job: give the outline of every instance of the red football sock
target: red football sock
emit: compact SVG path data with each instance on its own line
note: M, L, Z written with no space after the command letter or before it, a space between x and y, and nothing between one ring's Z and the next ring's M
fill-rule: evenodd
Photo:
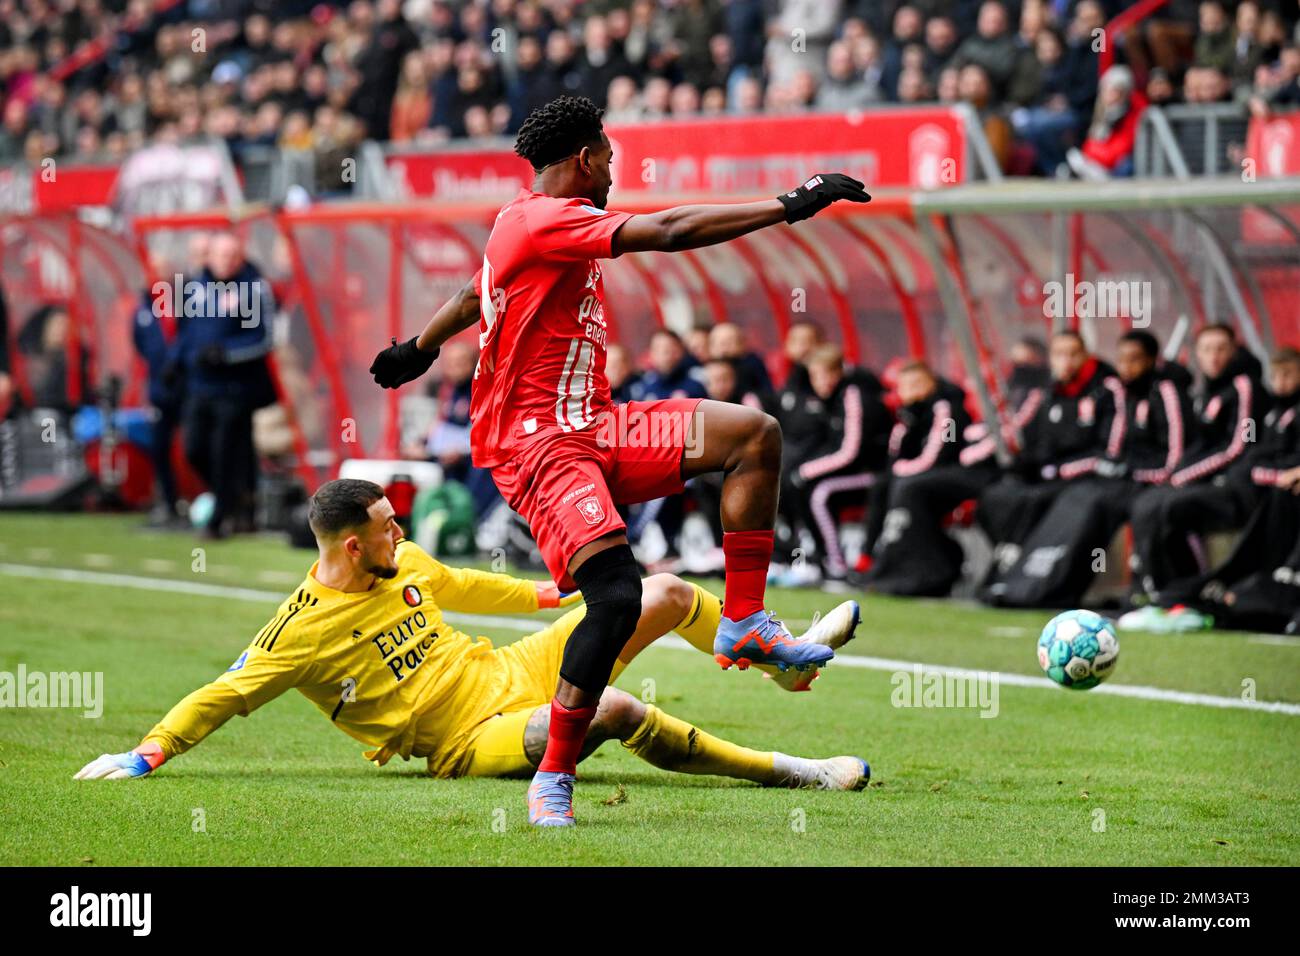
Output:
M723 616L734 621L738 621L762 610L764 606L765 584L774 544L774 530L752 530L723 533L723 546L726 576Z
M595 717L597 706L569 709L553 698L551 705L547 748L538 769L547 772L576 773L577 762L590 724Z

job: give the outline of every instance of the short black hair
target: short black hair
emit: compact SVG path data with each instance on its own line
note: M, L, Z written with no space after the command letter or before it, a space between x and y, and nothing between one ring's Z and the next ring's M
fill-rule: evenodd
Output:
M1137 344L1148 358L1154 360L1158 357L1159 351L1158 340L1151 333L1140 330L1131 330L1121 336L1119 342L1131 342Z
M587 97L565 95L534 109L521 126L515 144L515 152L530 163L535 171L539 172L545 167L575 154L584 146L595 148L601 144L603 110Z
M357 479L337 479L324 483L310 499L308 518L313 533L319 537L333 537L343 531L361 526L370 520L368 508L386 495L382 486L370 481Z

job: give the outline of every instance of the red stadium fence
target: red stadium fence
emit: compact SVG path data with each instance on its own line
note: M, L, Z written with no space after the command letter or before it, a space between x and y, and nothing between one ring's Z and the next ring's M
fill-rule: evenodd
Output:
M762 231L725 245L678 254L634 253L610 262L604 270L610 338L641 355L654 329L727 321L740 325L778 378L784 373L780 342L792 321L811 319L842 344L849 360L879 369L900 358L919 357L968 389L977 416L1005 417L1002 383L1009 346L1022 336L1046 337L1055 327L1079 327L1104 357L1128 327L1149 327L1165 345L1167 357L1185 356L1191 332L1209 320L1230 320L1257 354L1300 339L1300 179L1089 184L1015 183L881 194L867 207L836 206L809 222ZM295 469L309 490L334 474L343 458L393 456L399 445L401 393L376 389L366 369L390 337L410 338L477 267L498 204L327 204L297 211L251 210L138 218L128 234L112 232L66 215L0 218L1 281L9 306L9 349L16 389L30 399L29 363L18 341L25 320L44 305L63 304L69 312L68 368L75 368L85 351L92 385L120 376L125 404L144 403L143 367L132 351L129 322L147 286L186 270L190 237L217 228L233 228L246 239L249 257L271 281L282 311L275 329L274 371L293 436ZM697 197L653 197L619 202L620 208L641 212ZM70 401L83 401L77 376L69 376Z

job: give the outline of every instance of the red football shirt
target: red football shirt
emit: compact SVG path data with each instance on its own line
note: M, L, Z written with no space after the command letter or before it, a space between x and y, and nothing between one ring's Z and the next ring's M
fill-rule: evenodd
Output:
M607 332L603 306L603 281L597 259L610 257L613 234L633 214L596 209L583 198L557 198L524 189L499 212L486 245L483 263L475 278L482 303L479 330L480 354L471 393L471 446L473 463L488 468L509 459L515 446L542 436L582 430L612 401L605 372Z

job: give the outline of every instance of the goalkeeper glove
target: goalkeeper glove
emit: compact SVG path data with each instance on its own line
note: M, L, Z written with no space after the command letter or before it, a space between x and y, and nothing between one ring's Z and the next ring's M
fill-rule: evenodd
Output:
M562 592L554 582L549 581L543 582L534 582L536 589L539 609L546 609L570 606L581 601L583 597L579 591L568 592Z
M166 755L158 744L150 742L142 744L131 751L119 754L103 754L83 767L73 778L79 780L93 780L97 779L120 780L145 776L154 770L166 760Z
M860 203L870 202L871 196L865 192L863 183L844 174L838 173L816 174L799 187L776 198L785 206L786 222L793 223L810 218L837 200L847 200Z
M421 376L428 370L438 355L440 350L435 348L433 352L425 352L417 347L417 337L399 344L394 336L390 347L377 354L369 369L376 383L385 388L396 388Z

